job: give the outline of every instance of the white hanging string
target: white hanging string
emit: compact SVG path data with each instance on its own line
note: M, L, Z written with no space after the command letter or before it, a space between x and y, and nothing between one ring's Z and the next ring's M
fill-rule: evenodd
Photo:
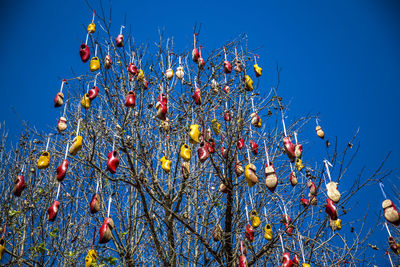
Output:
M86 45L87 45L89 33L87 33L85 44Z
M379 185L382 193L385 199L387 199L387 197L385 193L383 187L384 189L384 186L382 182L380 182Z
M287 135L286 128L284 119L283 110L282 113L282 122L285 138Z
M63 88L65 81L66 80L62 80L61 88L60 89L60 93L62 93Z
M249 187L247 187L248 191L249 198L250 200L251 208L253 211L254 207L251 193L250 192Z
M97 55L97 51L98 45L96 43L95 50L95 58Z
M21 174L23 174L25 168L25 164L24 164L21 170Z
M49 144L50 140L50 134L48 137L46 148L45 150L48 151Z
M385 226L387 231L390 237L391 236L392 236L388 226L387 223L388 222L385 222Z
M64 159L67 159L68 152L69 144L68 142L66 147Z
M78 123L77 127L76 136L80 135L79 134L80 124L81 119L78 119Z
M96 192L95 190L96 194L98 193L99 183L99 179L97 176L96 181Z
M328 177L330 182L331 182L331 176L329 168L329 166L333 167L331 163L327 160L325 159L324 161Z
M247 205L245 205L246 214L247 222L250 222L249 218L248 213Z
M63 117L65 117L67 105L68 105L68 101L67 100L64 106Z
M225 47L223 47L225 60L227 60L226 50Z
M294 132L295 143L297 144L298 142L297 135L297 131Z
M285 251L283 241L281 233L279 233L280 240L282 249L283 254Z
M319 120L320 119L316 118L316 125L319 126Z
M99 74L98 72L95 76L94 82L94 86L96 86L97 82L97 77ZM96 47L97 49L97 46Z
M246 146L247 151L247 155L249 164L250 164L250 155L248 147Z
M59 196L61 183L58 183L58 187L57 192L56 199L57 201Z
M264 210L265 220L268 225L267 213L266 210L266 207L264 207Z
M109 200L108 207L107 218L111 217L110 216L110 212L111 204L112 199L110 195Z
M266 157L267 161L267 166L270 166L270 164L268 152L265 140L264 139L264 144Z
M125 28L125 26L121 25L120 32L121 35L122 33L123 28Z
M387 254L389 258L390 264L391 262L391 267L394 267L391 257L389 251Z
M255 112L254 104L253 99L253 97L251 97L251 101L252 107L253 112Z
M304 249L303 244L301 238L302 240L302 235L301 237L298 231L298 240L302 256L303 262L305 263Z

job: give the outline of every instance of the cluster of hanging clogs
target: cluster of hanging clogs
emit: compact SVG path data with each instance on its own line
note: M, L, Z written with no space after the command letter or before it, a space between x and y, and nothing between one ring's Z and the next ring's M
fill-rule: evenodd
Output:
M394 226L394 227L398 227L400 224L400 214L395 205L390 199L385 199L382 203L382 207L384 212L384 216L387 222L388 222ZM400 255L400 246L393 236L391 236L389 230L388 231L389 235L388 242L390 248L394 254L399 255Z

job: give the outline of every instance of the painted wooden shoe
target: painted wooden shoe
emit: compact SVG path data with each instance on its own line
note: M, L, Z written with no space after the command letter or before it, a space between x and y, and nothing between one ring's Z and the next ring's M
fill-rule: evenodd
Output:
M133 63L129 63L128 67L127 68L128 71L131 75L136 76L138 74L138 70L137 66Z
M124 45L124 38L122 34L120 34L116 37L115 42L116 46L119 47L123 47Z
M178 79L182 80L184 77L184 70L182 66L178 66L180 67L177 67L176 71L176 75Z
M63 105L63 101L64 97L63 93L59 92L58 92L55 97L54 100L54 107L59 107Z
M264 228L264 238L267 240L271 240L273 237L273 233L272 228L270 224L266 224Z
M83 140L82 136L76 136L73 140L73 142L70 148L69 149L69 153L73 156L75 156L82 148Z
M220 148L221 152L221 154L223 158L227 158L228 154L228 150L223 146L221 146L221 150Z
M47 212L48 212L48 219L51 223L52 222L55 220L59 209L60 203L59 201L55 200L51 206L49 208Z
M241 137L237 143L237 146L239 150L243 149L244 145L244 139L242 138Z
M115 150L108 153L108 159L106 164L107 166L108 171L113 174L115 174L117 169L119 165L119 159L117 157L117 150L116 152Z
M257 65L259 64L257 64L253 65L253 66L256 77L260 77L262 74L262 68Z
M100 66L100 62L98 57L93 57L90 62L90 68L91 72L93 72L99 70Z
M294 146L290 139L290 137L284 137L283 140L284 146L284 150L291 162L293 163L295 159Z
M296 161L295 165L298 171L300 172L304 167L304 166L301 159L299 158L297 158Z
M238 177L242 175L244 171L243 166L242 168L242 163L240 161L236 161L235 164L235 173Z
M337 188L338 183L334 182L329 182L326 186L327 190L327 194L330 199L334 202L336 203L340 201L341 195Z
M246 257L245 255L241 255L239 258L239 267L246 267L248 266Z
M6 243L4 239L4 238L1 237L0 240L0 260L1 260L5 251L5 247Z
M106 69L110 69L113 64L113 62L110 55L106 55L104 61L104 68Z
M390 236L388 239L388 242L390 247L394 254L399 255L400 253L400 248L399 244L395 241L394 237Z
M296 158L300 158L302 157L303 147L301 144L296 143L294 146L294 153Z
M221 124L216 120L218 119L213 119L212 122L212 129L217 136L220 132L220 130Z
M283 215L282 223L283 223L286 229L286 233L289 235L292 235L293 229L294 229L292 225L292 221L290 217L287 215Z
M313 181L309 180L307 183L307 187L308 186L310 190L310 194L315 195L317 195L317 189Z
M332 200L328 198L326 201L327 201L326 207L325 210L328 215L329 215L331 220L337 220L338 218L337 209Z
M61 164L62 165L58 166L56 170L57 174L57 179L59 182L63 181L66 175L68 167L68 163L69 164L67 159L64 159Z
M278 179L273 165L271 164L268 165L270 166L266 165L264 173L265 173L265 179L266 185L268 188L272 193L274 192L276 188L278 183Z
M205 162L208 158L210 154L208 149L209 145L207 142L202 141L200 144L198 149L197 152L199 160L201 163Z
M232 66L230 62L226 60L224 62L224 68L223 66L224 72L224 73L228 74L232 72Z
M292 186L296 186L298 182L297 177L295 172L293 172L295 171L291 172L290 177L290 182Z
M195 144L197 144L199 141L200 134L201 134L199 130L199 125L195 124L191 124L193 125L190 125L190 130L189 134L190 138L190 143Z
M293 265L293 263L291 259L290 258L290 254L289 252L285 252L284 254L283 252L282 267L292 267Z
M83 108L84 107L86 109L88 109L90 107L91 103L91 101L87 93L85 94L84 94L81 100L81 104Z
M14 195L14 196L19 197L21 196L22 192L26 187L27 186L25 182L24 177L23 175L18 175L14 182L14 187L12 191Z
M80 49L80 55L82 62L86 63L90 58L90 51L89 47L85 44L83 44L85 43L81 44Z
M94 33L96 28L94 23L93 22L89 24L87 28L87 32L90 34Z
M224 113L224 120L226 121L230 121L232 117L232 115L230 111L229 110L225 110Z
M89 267L94 266L97 262L98 256L96 250L92 249L90 250L89 250L86 257L85 258L85 267Z
M338 219L334 220L330 219L329 223L330 227L332 230L333 231L340 230L341 228L341 219Z
M254 239L255 230L254 229L250 224L247 224L246 226L246 230L245 235L248 240L252 242Z
M243 79L244 83L245 90L248 91L252 91L253 89L253 82L251 78L249 77L251 76L245 75Z
M198 63L198 58L199 60L200 56L199 52L197 48L194 48L192 51L192 58L193 62Z
M191 157L191 150L188 145L184 144L181 147L180 152L180 156L186 161L190 161Z
M193 100L194 101L196 105L201 105L202 101L201 94L201 92L199 88L195 88L194 92L192 96Z
M325 139L324 138L325 135L324 132L321 127L322 126L317 125L319 126L316 126L316 130L317 136L321 138L321 139Z
M46 151L44 151L39 158L37 164L37 168L40 169L44 169L48 167L50 162L50 157L51 159L50 153Z
M254 228L258 228L260 226L261 222L258 214L256 210L252 210L250 213L250 218L252 227Z
M255 165L250 163L251 164L247 164L245 168L245 176L248 183L248 186L251 187L255 185L257 183L258 179L256 175L256 167Z
M210 85L212 91L216 93L218 93L218 86L219 88L218 82L214 79L212 79Z
M171 80L173 78L174 74L173 70L171 69L173 68L169 68L168 70L167 68L165 75L168 80Z
M384 211L384 215L387 221L391 223L396 226L399 226L400 224L400 215L396 207L392 201L388 199L387 199L383 201L382 206L382 207Z
M250 140L250 144L251 150L254 155L258 155L258 144L256 144L254 140Z
M252 112L254 113L251 113L250 118L251 116L251 124L256 127L259 128L261 128L262 124L261 118L259 116L256 112Z
M127 96L126 94L125 106L130 108L134 108L135 107L136 97L134 92L132 91L128 91Z
M57 124L57 130L60 132L64 131L67 127L67 119L64 117L60 117Z
M97 213L100 209L100 198L99 194L97 194L95 193L92 198L91 202L90 203L90 210L91 214L93 214Z
M100 233L100 237L99 242L100 244L104 244L110 241L112 237L112 230L115 226L113 221L112 218L105 218L105 219L99 231Z
M167 173L169 173L171 169L171 160L167 159L164 155L160 160L162 169Z
M167 107L165 103L163 102L158 101L156 105L157 113L156 117L159 119L164 121L166 118L167 111Z
M200 70L204 69L205 63L204 59L200 56L198 59L197 65L198 63L198 67Z
M91 101L93 100L98 96L99 92L99 88L96 86L94 86L89 90L88 95L88 96Z

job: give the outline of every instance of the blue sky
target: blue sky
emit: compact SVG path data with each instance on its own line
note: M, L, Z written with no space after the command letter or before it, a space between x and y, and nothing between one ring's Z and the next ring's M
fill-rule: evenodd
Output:
M361 144L360 153L352 169L354 173L365 165L368 172L373 170L388 152L392 154L386 166L395 170L400 159L400 147L396 139L400 128L397 109L400 96L400 4L395 1L341 1L193 1L173 1L114 1L112 12L112 29L117 33L121 24L130 25L136 41L151 43L158 39L157 30L165 26L165 36L174 36L176 44L183 49L189 49L192 40L193 24L202 23L200 39L206 50L219 47L228 39L233 38L242 33L248 33L250 48L260 48L257 52L260 56L259 65L263 67L263 82L267 89L276 82L275 70L277 62L282 68L280 93L286 102L291 102L289 120L308 113L320 113L322 125L327 135L333 139L337 136L341 145L345 145L348 139L360 126L359 140ZM87 71L87 66L82 64L78 54L80 44L84 42L86 25L91 21L91 13L84 1L1 1L0 6L0 21L2 61L0 75L0 120L5 122L12 138L19 134L20 123L12 108L21 118L42 129L54 129L61 111L53 109L53 99L59 88L61 78L71 77L71 69L77 73ZM382 197L377 187L370 187L357 200L365 207L370 204L372 213L379 214ZM391 197L390 182L399 185L399 170L395 171L385 182L387 194ZM315 133L313 123L304 133L304 139L311 140L311 135ZM386 247L386 240L378 240L382 248ZM98 9L98 1L90 1L94 8ZM379 228L378 233L387 235L383 229Z

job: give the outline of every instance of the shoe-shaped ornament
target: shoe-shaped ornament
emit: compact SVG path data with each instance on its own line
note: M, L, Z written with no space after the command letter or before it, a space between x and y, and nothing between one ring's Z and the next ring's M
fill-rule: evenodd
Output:
M265 175L265 179L266 185L268 188L272 193L274 192L276 188L278 183L278 179L273 165L270 163L268 167L268 164L267 164L264 171Z
M202 101L201 94L201 92L199 88L195 88L194 92L192 96L192 98L193 100L196 105L201 105Z
M115 39L115 43L117 47L123 47L124 45L123 40L124 42L124 38L122 34L119 34Z
M58 92L55 97L54 100L54 107L59 107L63 105L63 102L64 96L62 92Z
M310 193L308 195L310 204L314 206L318 205L317 204L317 202L316 195L314 195Z
M296 186L298 182L296 173L293 171L290 173L290 182L292 186Z
M159 119L164 121L166 118L167 111L167 107L166 103L159 101L158 101L156 105L157 113L156 117Z
M260 77L262 74L262 68L257 65L259 64L254 64L253 66L256 77Z
M218 93L218 86L219 86L217 81L214 79L212 79L210 83L211 90L216 93Z
M250 147L253 154L256 155L258 154L258 145L254 140L250 140Z
M245 90L248 91L252 91L253 89L253 82L249 75L245 75L243 79L244 83Z
M225 59L223 67L224 71L224 73L228 74L232 72L232 66L230 62L226 60Z
M133 63L129 63L128 67L127 68L128 71L131 75L136 76L138 74L138 70L137 66Z
M338 186L337 188L338 183L334 182L330 182L327 184L326 185L328 198L329 197L333 202L338 203L341 197L341 195L339 191L338 190Z
M301 144L296 143L294 146L294 153L296 158L300 158L302 157L303 147Z
M198 59L200 58L200 54L197 48L194 48L192 51L192 58L193 62L198 63Z
M285 230L288 235L292 235L292 233L294 229L292 225L292 221L290 217L288 215L284 215L281 217L283 217L282 221L286 229L287 230Z
M299 158L297 158L296 161L295 166L299 172L304 168L304 166L301 159Z
M57 130L61 132L64 131L67 127L67 119L64 117L60 117L57 124Z
M310 204L308 199L302 198L301 197L300 202L303 206L305 209Z
M331 220L337 220L338 218L337 209L332 200L328 198L329 199L326 199L327 204L326 205L325 210L328 215L329 215Z
M245 144L245 143L243 138L240 138L237 143L237 146L239 150L243 149Z
M161 121L161 128L165 131L169 131L170 129L169 119L167 117L165 120Z
M264 238L267 240L271 240L273 237L273 233L272 228L270 224L266 224L264 228Z
M282 263L282 267L292 267L293 265L293 263L291 259L290 258L290 253L288 252L284 252L286 253L283 253Z
M1 260L4 253L5 249L6 242L5 242L4 238L1 237L0 240L0 260Z
M190 130L189 134L190 138L190 143L195 144L197 144L199 142L199 138L201 134L199 130L199 125L195 124L191 124L193 125L190 125Z
M189 179L190 171L190 163L188 162L183 162L181 165L181 169L183 178L186 180L188 177Z
M299 257L297 254L295 254L292 260L292 261L294 265L295 266L299 266L300 262Z
M306 263L304 263L303 262L302 267L310 267L310 264Z
M205 63L204 59L200 56L198 59L197 65L198 63L198 67L200 70L204 69Z
M321 139L325 139L324 138L325 135L324 132L321 127L322 126L317 125L319 126L316 126L316 130L317 136L321 138Z
M171 169L171 160L167 159L164 155L160 160L162 169L167 173L169 173Z
M95 99L98 96L99 92L99 88L97 86L93 86L88 92L88 96L91 101Z
M44 169L48 167L50 162L50 157L51 159L50 153L48 151L44 151L39 158L37 164L37 168L40 169Z
M180 156L186 161L190 161L191 157L191 150L187 144L183 144L181 147L180 152Z
M213 229L212 236L214 241L217 242L221 240L222 240L223 236L223 232L222 227L218 224L216 224Z
M332 230L333 231L340 230L341 228L341 219L338 219L334 220L330 219L329 224Z
M218 119L213 119L212 122L212 129L217 136L220 132L221 124L216 120Z
M394 253L397 255L399 255L400 251L400 247L399 245L394 238L395 237L390 236L388 239L389 246L393 252Z
M89 250L86 257L85 258L85 267L90 267L95 265L97 261L98 257L96 250L92 249L90 250Z
M164 93L160 93L158 97L158 101L165 103L167 106L168 100L167 95Z
M254 113L251 113L250 118L251 116L251 124L256 127L259 128L262 126L262 122L260 117L259 116L256 112L252 112Z
M226 121L230 121L232 118L232 114L229 110L225 110L224 113L224 120Z
M94 33L96 28L95 23L93 23L93 22L89 24L87 28L87 32L90 34Z
M117 169L119 165L119 159L117 157L117 150L116 152L115 150L108 153L107 168L110 173L115 174Z
M316 197L317 193L317 189L313 181L309 180L307 183L307 187L308 186L310 190L310 194L315 195Z
M172 79L174 75L174 73L172 68L168 68L170 69L167 69L165 73L165 77L169 80L173 80Z
M230 92L230 86L226 84L225 84L223 88L223 89L226 94L229 94Z
M235 164L235 173L237 176L238 177L242 175L244 171L242 164L240 161L236 161Z
M90 51L89 46L85 45L87 44L82 43L80 47L80 55L82 62L86 63L90 58Z
M260 226L261 222L260 218L257 211L256 210L252 210L250 213L250 218L251 224L253 228L258 228Z
M135 93L131 90L127 92L125 103L125 106L130 108L134 108L135 106L136 98Z
M110 69L113 63L113 62L110 55L106 55L104 61L104 68L106 69Z
M182 66L178 66L180 67L177 67L176 71L176 75L178 79L182 80L184 77L184 70Z
M209 144L207 142L203 141L200 144L198 149L197 152L199 160L201 163L205 162L208 158L210 154L209 151Z
M65 177L67 172L68 166L69 163L67 159L64 159L61 164L61 165L58 166L56 170L57 175L57 179L59 182L63 181Z
M14 195L14 196L19 197L21 196L22 192L26 187L27 186L25 182L24 177L23 175L18 175L14 182L14 187L12 191Z
M254 228L249 224L247 224L245 230L245 235L247 239L251 242L254 240L254 236L255 232Z
M209 146L208 144L208 150L210 154L211 154L215 153L216 149L215 148L216 145L214 139L212 138L210 138L208 142Z
M75 156L82 148L83 141L83 137L81 136L76 136L73 140L71 147L69 149L69 153L73 156Z
M47 212L48 214L48 219L51 223L52 222L56 219L60 204L60 202L56 200L55 200L51 206L49 208Z
M144 73L142 69L140 69L138 70L137 81L142 81L146 78L145 77Z
M237 72L241 72L243 69L243 63L242 65L241 61L237 60L236 59L235 64L234 70Z
M258 179L256 175L256 166L254 164L250 163L251 164L247 164L245 168L245 177L249 187L251 187L255 185L257 183Z
M294 145L291 141L289 136L288 138L287 136L283 138L284 148L284 150L291 162L293 163L295 159Z
M388 199L387 199L382 202L382 207L384 211L384 215L387 221L391 223L396 226L399 226L400 224L400 215L396 207L392 201Z
M100 209L100 195L96 193L95 193L92 198L91 202L90 203L90 210L91 214L93 214L97 213Z
M105 218L105 219L99 231L100 235L99 242L100 244L104 244L110 241L112 237L112 230L115 226L113 221L112 218Z
M240 255L239 260L239 267L246 267L248 266L246 256L244 255Z
M100 62L98 57L93 57L90 62L90 70L93 72L99 70L100 66Z
M228 188L225 184L221 182L219 188L219 190L223 193L227 193L228 192Z
M91 103L91 101L87 93L85 94L84 94L81 100L81 104L83 108L88 109L90 107Z
M221 154L223 158L227 158L228 154L228 153L227 149L223 146L222 145L220 151L221 149Z

